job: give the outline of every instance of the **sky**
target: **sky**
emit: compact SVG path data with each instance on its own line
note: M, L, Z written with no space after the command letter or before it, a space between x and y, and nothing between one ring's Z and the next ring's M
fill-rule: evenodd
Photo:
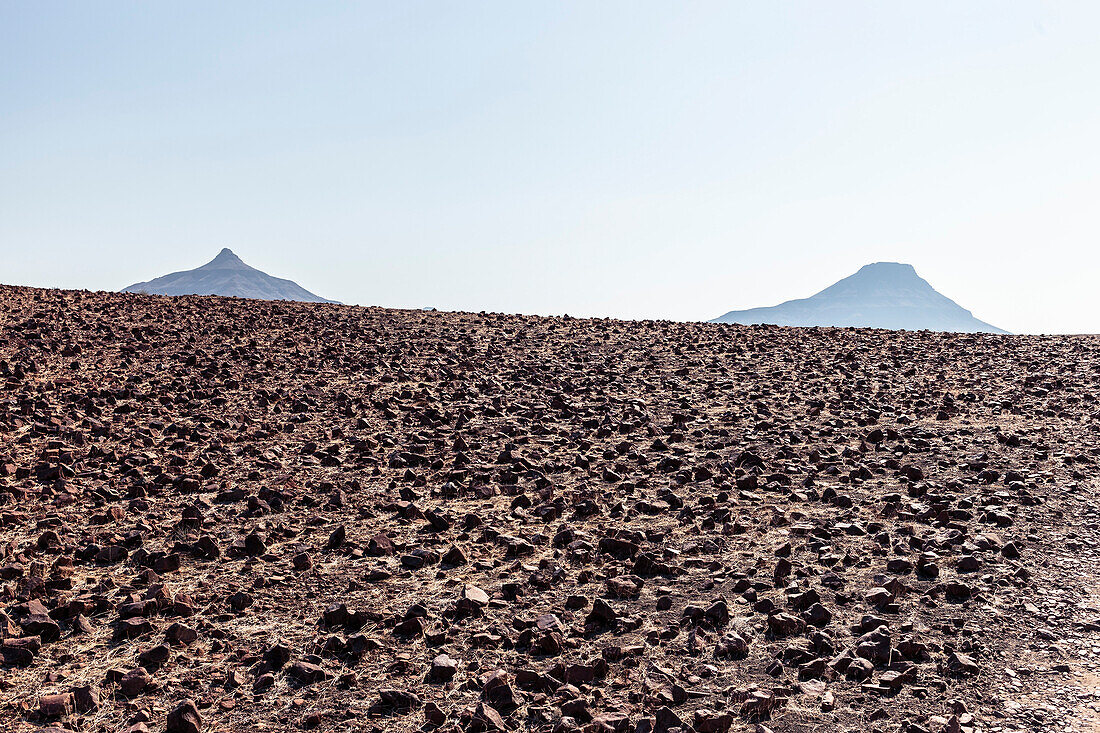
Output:
M935 287L986 321L1017 333L1100 333L1100 43L1100 3L1088 2L671 2L664 0L503 2L165 2L0 0L0 283L109 290L203 264L228 246L249 264L343 303L452 310L696 320L809 295L873 261L907 261Z

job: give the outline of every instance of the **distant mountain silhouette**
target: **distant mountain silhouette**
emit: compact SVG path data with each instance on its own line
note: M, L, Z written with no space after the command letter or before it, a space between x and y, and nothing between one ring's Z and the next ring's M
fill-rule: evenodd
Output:
M871 327L875 328L956 332L979 332L1003 334L1007 332L975 318L970 312L937 291L908 264L881 262L865 265L858 272L807 298L788 301L776 306L729 312L712 321L721 323L766 324L797 326Z
M229 249L225 247L211 262L192 270L173 273L145 282L137 283L124 288L122 292L168 295L216 295L268 300L279 300L328 303L336 302L319 297L289 280L273 277L246 264Z

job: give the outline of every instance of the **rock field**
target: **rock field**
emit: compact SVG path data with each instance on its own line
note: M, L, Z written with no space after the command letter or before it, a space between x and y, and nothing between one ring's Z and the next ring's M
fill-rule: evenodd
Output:
M754 731L1100 731L1100 401L1100 337L1031 337L643 322L393 310L201 297L166 297L0 287L0 730L205 732L438 730L639 733Z

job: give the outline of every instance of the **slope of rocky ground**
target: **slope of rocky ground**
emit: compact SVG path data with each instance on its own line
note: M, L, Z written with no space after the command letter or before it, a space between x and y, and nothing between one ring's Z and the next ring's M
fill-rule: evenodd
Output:
M1100 660L1100 584L1097 577L1097 402L1100 338L1012 337L856 330L823 330L419 312L207 298L0 288L0 725L4 730L151 731L624 731L961 731L1096 730Z

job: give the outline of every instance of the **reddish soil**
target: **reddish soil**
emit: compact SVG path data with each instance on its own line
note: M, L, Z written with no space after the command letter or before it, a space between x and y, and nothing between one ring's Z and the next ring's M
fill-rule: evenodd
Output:
M408 311L196 297L173 298L0 287L0 729L90 731L437 730L488 731L952 731L1099 730L1100 612L1097 519L1100 339L730 326Z

